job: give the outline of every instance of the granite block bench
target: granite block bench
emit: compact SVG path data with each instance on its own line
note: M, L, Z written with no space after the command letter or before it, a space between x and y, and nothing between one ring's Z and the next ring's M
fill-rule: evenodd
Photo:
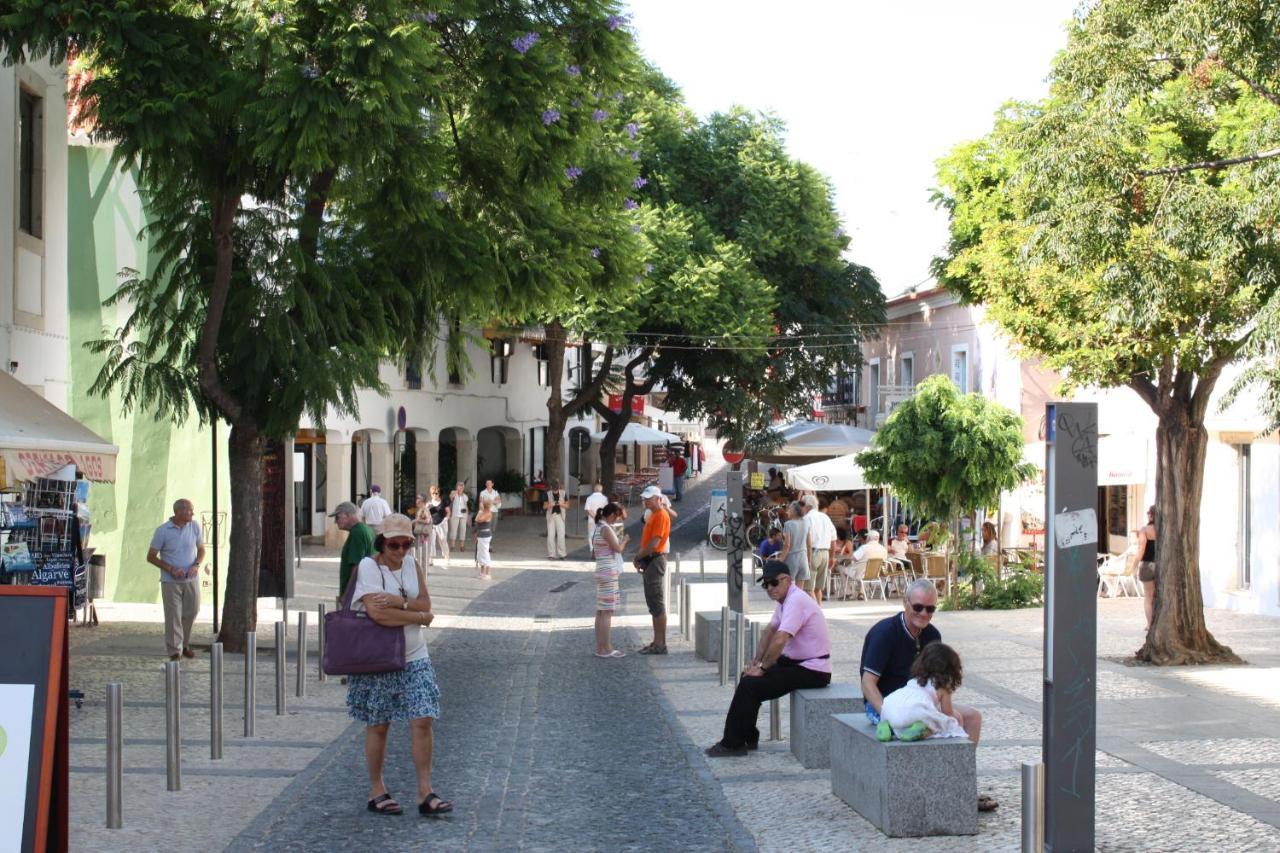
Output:
M790 750L805 769L826 768L831 766L830 732L833 714L863 714L864 702L860 684L833 684L827 687L796 690L790 694Z
M896 740L881 744L865 714L837 714L832 720L830 738L832 792L889 837L914 837L938 835L972 835L978 832L975 744L966 738L931 738L909 743Z
M705 661L718 663L720 659L721 631L721 610L698 612L694 614L694 633L695 655ZM755 656L754 641L751 628L753 618L748 616L745 623L746 633L744 641L744 654L747 661L751 660ZM736 643L734 613L730 613L730 643Z

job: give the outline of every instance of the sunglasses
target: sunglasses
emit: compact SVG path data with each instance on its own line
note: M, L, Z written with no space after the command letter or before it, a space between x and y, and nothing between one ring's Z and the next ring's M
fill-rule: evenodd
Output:
M406 551L412 546L412 542L401 540L395 540L393 541L389 541L384 544L385 549L393 551Z
M914 612L918 614L924 612L931 614L935 613L937 608L936 605L928 605L917 603L912 603L911 607Z
M763 580L762 585L766 588L772 588L777 587L780 583L780 578L775 577L775 578Z

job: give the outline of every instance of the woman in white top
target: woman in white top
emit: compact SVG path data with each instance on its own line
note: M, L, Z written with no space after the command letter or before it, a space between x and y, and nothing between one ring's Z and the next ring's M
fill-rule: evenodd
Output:
M596 565L595 574L597 587L595 624L596 656L603 658L622 658L624 653L611 647L611 624L613 612L618 608L620 601L619 579L623 566L623 552L628 540L625 534L620 537L612 525L623 518L622 508L613 502L609 502L598 510L594 518L591 544Z
M382 532L374 541L376 554L360 561L350 595L352 609L366 612L371 620L383 626L402 626L405 634L405 669L397 671L349 676L347 702L349 716L366 724L365 753L370 786L368 810L377 814L401 814L402 808L389 794L382 774L390 723L409 722L413 744L412 752L418 781L417 801L419 813L432 816L450 812L454 806L434 793L431 781L433 721L440 714L440 692L428 652L424 628L434 620L425 580L410 553L414 542L411 519L401 514L393 514L384 519Z

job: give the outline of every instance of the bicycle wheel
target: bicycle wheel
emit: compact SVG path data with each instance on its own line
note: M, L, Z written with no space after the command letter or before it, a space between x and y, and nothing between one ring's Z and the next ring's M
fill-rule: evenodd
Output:
M723 551L727 550L728 540L724 524L718 523L712 527L708 534L708 542L716 549Z
M765 527L759 523L753 523L746 531L747 540L750 546L753 551L758 548L761 543L767 536Z

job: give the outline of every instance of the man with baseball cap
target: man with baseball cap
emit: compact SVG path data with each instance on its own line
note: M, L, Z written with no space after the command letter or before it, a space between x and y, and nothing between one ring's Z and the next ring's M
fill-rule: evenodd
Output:
M345 501L338 504L331 516L339 529L346 531L348 535L340 553L338 598L339 602L352 574L362 559L374 555L374 532L369 526L360 520L360 510L351 502Z
M705 751L709 757L743 756L758 746L759 732L756 723L762 702L784 696L795 690L825 687L830 684L832 672L829 635L821 606L792 579L788 565L780 561L772 560L765 563L760 581L776 605L771 621L761 636L755 657L743 671L726 717L722 739Z
M662 505L662 491L656 486L648 486L641 495L643 504L648 511L640 543L634 562L636 568L643 576L643 587L646 603L652 618L654 635L653 642L639 650L640 654L667 654L666 635L667 617L663 581L666 569L666 555L671 529L670 517Z

